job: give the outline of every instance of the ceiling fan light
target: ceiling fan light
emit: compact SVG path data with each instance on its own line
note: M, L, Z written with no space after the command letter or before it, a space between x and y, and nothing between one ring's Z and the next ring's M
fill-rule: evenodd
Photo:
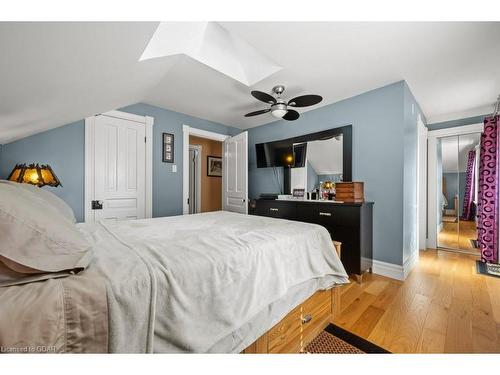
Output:
M285 109L273 109L271 113L274 117L278 118L282 118L287 112L287 110Z

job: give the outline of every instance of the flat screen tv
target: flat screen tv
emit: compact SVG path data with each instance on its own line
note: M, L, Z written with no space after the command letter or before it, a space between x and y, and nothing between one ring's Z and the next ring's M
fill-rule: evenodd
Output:
M276 167L304 167L306 156L307 143L293 145L291 142L276 141L278 142L272 142L256 144L257 163L257 168Z

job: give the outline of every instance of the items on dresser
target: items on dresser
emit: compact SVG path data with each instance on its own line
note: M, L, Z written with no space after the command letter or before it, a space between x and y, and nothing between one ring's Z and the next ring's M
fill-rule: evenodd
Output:
M332 239L342 243L341 260L347 272L355 275L360 282L364 272L372 270L372 230L373 202L354 202L350 203L324 200L312 201L302 200L267 200L257 199L255 203L255 207L251 212L251 214L312 223L324 226L329 232Z
M357 202L359 203L364 202L364 182L338 182L335 187L336 193L336 200L347 202Z

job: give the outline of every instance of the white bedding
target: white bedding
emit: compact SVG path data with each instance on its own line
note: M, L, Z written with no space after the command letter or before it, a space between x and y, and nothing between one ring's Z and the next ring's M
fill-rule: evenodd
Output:
M118 352L239 352L274 325L293 308L319 289L327 289L336 284L348 282L346 273L334 249L328 232L321 226L291 221L225 212L214 212L202 214L112 223L78 225L81 232L93 243L95 257L90 266L107 279L110 351Z

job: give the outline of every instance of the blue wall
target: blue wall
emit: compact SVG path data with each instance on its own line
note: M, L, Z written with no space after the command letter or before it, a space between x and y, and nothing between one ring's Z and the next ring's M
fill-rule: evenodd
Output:
M404 115L405 83L401 81L351 98L304 113L298 121L288 122L283 120L249 129L249 197L256 198L260 193L276 192L276 182L271 168L256 168L255 144L314 132L351 124L353 128L353 180L365 181L365 196L368 201L374 201L374 259L401 265L403 260L403 209L407 202L403 204L404 158L404 142L405 126ZM407 185L411 182L416 186L416 181L410 181L410 176L417 176L415 171L408 176ZM411 136L413 142L413 133L408 129L407 133Z
M0 178L6 179L14 166L18 163L31 163L36 162L49 164L60 180L63 186L55 188L49 187L43 187L53 192L67 202L73 208L77 221L82 221L84 216L84 121L82 120L10 143L2 146L2 156L0 160Z
M430 130L436 130L450 128L460 126L475 124L479 123L483 123L484 119L484 118L488 116L487 114L484 115L471 117L442 122L437 123L427 124L427 128Z
M0 178L7 178L14 165L20 162L37 162L50 164L62 183L64 187L48 188L67 202L73 209L78 221L83 221L84 217L84 122L83 120L41 133L7 144L3 145L0 163ZM180 113L145 104L140 103L120 109L122 111L135 114L152 116L155 120L153 139L153 217L166 216L182 214L182 145L183 139L182 128L183 124L206 130L232 135L240 132L240 130ZM173 133L175 138L174 160L177 167L177 173L172 172L172 164L161 162L161 136L163 132Z

